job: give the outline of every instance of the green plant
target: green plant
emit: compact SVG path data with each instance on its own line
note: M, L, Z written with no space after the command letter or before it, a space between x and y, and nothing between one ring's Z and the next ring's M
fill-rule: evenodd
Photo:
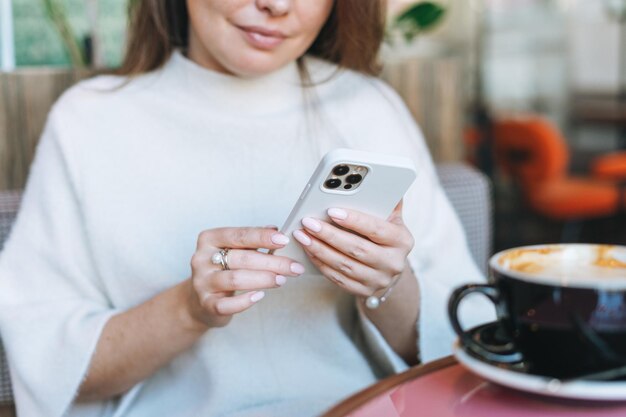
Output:
M432 29L440 23L446 14L446 9L442 6L434 2L426 1L414 4L410 6L396 17L392 20L391 30L395 32L399 32L406 41L409 42L422 33Z
M62 40L71 62L74 67L86 67L86 61L80 41L74 32L68 20L66 10L59 0L42 0L46 13L48 17L56 28Z

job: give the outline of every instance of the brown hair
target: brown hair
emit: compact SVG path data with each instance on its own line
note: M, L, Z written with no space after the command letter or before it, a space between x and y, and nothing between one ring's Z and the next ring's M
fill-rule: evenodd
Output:
M335 0L331 14L307 53L335 63L340 67L349 69L376 76L380 69L377 58L384 33L386 2L382 0ZM142 74L159 68L165 64L175 48L186 48L188 43L189 19L185 0L132 0L130 4L130 24L129 39L123 63L117 73L130 76Z

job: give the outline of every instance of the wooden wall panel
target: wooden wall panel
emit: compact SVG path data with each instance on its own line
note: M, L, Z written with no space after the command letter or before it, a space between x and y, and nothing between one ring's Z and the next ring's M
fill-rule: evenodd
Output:
M412 58L386 64L382 76L402 97L422 130L429 148L436 162L453 162L461 160L464 154L462 135L464 119L464 113L462 69L462 61L456 58Z
M89 74L65 69L47 69L21 69L15 72L5 73L0 72L0 190L15 189L23 188L36 146L44 126L49 111L52 105L63 92L77 81Z

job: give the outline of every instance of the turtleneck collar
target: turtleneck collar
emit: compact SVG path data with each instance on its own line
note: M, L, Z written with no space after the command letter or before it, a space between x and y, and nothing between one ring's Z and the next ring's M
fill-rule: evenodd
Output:
M251 78L244 78L226 74L205 68L186 57L177 49L162 70L162 79L177 91L177 96L188 96L203 104L227 113L237 112L251 114L269 114L283 112L292 108L300 108L303 104L304 97L297 64L293 62L269 74Z

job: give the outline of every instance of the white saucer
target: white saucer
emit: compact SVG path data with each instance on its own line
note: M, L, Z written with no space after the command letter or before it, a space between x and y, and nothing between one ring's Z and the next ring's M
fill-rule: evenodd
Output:
M563 382L557 379L519 372L496 366L478 359L470 355L462 348L457 340L453 347L453 353L459 363L470 371L492 382L511 388L527 392L554 397L583 400L608 401L626 401L626 381L586 381L582 380Z

